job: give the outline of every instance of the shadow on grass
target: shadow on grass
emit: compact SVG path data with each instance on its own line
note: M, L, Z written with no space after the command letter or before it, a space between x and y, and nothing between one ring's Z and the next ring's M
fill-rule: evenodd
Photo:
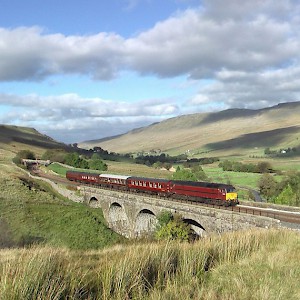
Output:
M43 243L45 240L44 238L35 236L27 235L26 234L21 236L18 240L15 239L9 225L5 219L0 219L0 249L9 248L22 247L26 247Z
M266 147L270 147L271 145L275 145L281 142L283 142L286 137L286 135L291 134L300 133L300 126L293 126L291 127L283 128L255 133L246 134L239 137L220 142L207 144L206 146L210 149L217 150L228 149L237 148L235 147L243 148Z

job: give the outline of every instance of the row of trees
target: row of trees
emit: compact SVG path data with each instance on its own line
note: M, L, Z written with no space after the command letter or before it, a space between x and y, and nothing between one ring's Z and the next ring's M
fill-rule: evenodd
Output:
M48 160L62 163L78 168L105 171L108 169L107 164L104 163L98 153L92 153L91 157L80 155L76 152L66 152L63 150L47 150L42 157L43 160ZM21 164L22 159L36 159L36 155L32 151L28 150L22 150L18 152L13 160L17 164Z
M105 171L108 169L107 164L104 163L101 158L99 154L95 153L92 155L90 159L86 159L80 156L77 152L72 152L74 153L70 153L66 154L64 161L65 164L72 166L76 168L89 169L96 170Z
M218 157L207 157L205 158L197 158L187 159L186 162L183 163L184 167L189 168L190 168L196 165L200 165L211 164L220 160Z
M142 154L138 155L135 159L135 162L138 164L143 164L149 166L153 166L153 165L157 166L159 164L163 164L167 165L168 164L170 165L174 163L179 161L186 160L187 158L187 156L185 154L176 156L171 156L167 154L163 153L159 154L161 155L146 155Z
M240 162L227 160L223 160L225 161L219 163L219 167L220 167L225 171L245 172L250 173L270 173L274 172L273 168L269 162L260 162L257 164L251 164L253 163L245 164Z
M190 168L194 166L207 164L211 164L217 161L219 161L219 158L214 157L208 158L199 158L187 159L187 155L183 154L175 156L171 156L167 154L163 153L159 154L161 155L146 155L142 154L138 155L135 159L135 162L139 164L144 164L150 166L158 167L159 166L163 166L167 168L173 164L175 163L182 162L185 168Z
M275 177L270 174L263 174L258 183L259 190L261 195L262 195L266 198L268 202L271 202L277 204L281 204L293 206L300 206L300 172L296 172L288 175L286 179L280 182L276 181Z
M282 148L278 150L271 150L269 147L264 149L264 154L271 157L289 157L297 155L299 155L300 151L300 146L296 147L294 147Z

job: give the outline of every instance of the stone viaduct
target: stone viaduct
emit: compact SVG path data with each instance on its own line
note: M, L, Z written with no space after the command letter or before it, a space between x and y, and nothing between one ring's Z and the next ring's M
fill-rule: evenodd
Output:
M110 228L119 233L129 238L133 238L147 234L155 229L157 222L157 216L161 211L166 210L173 212L177 212L183 217L184 221L190 224L192 228L198 235L203 236L213 233L219 233L236 230L247 229L253 227L259 227L266 228L278 226L278 221L270 218L239 213L178 202L173 201L160 198L155 198L142 194L133 194L84 186L80 186L80 193L84 198L84 202L93 207L98 207L102 209L105 218Z

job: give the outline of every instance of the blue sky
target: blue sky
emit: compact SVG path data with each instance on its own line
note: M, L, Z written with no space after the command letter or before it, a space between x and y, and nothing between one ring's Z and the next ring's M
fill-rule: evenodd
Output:
M60 141L71 143L115 135L168 118L184 114L215 111L231 108L246 108L255 109L274 105L281 102L298 101L300 90L300 35L299 0L254 0L250 1L230 0L112 0L108 1L92 0L61 1L55 0L0 0L0 124L9 124L32 127Z

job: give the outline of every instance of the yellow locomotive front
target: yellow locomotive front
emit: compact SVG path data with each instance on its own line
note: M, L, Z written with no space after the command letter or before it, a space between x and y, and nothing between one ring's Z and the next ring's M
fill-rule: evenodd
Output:
M226 201L227 201L231 204L229 205L234 205L239 204L238 195L236 191L232 191L230 192L226 192Z
M226 192L226 200L228 203L228 205L235 205L239 204L238 198L238 194L237 194L236 190L232 189L227 189Z

